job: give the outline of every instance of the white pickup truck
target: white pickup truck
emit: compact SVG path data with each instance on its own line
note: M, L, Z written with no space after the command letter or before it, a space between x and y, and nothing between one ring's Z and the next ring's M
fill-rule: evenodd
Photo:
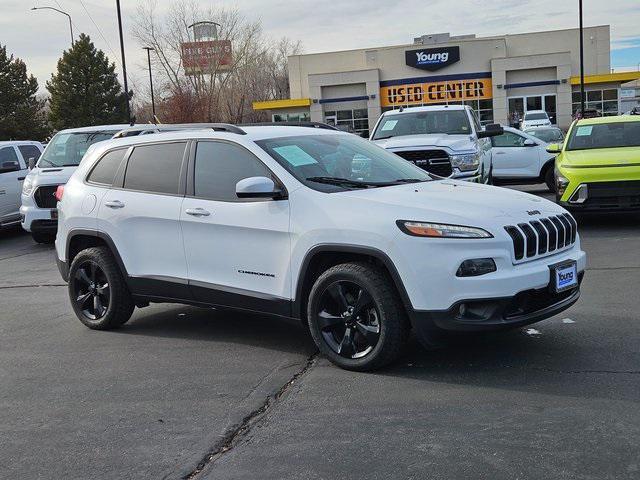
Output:
M489 138L503 133L502 127L492 124L482 128L476 114L469 106L457 105L441 105L437 106L412 107L384 112L374 127L370 138L373 142L413 163L429 173L445 177L488 184L492 184L492 173L491 142Z

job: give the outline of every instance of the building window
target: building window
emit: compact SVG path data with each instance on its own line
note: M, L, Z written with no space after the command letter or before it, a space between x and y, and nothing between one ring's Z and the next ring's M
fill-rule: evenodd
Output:
M547 113L552 124L557 124L556 94L548 94L546 95L539 95L519 97L511 97L508 99L509 117L509 125L518 129L525 113L532 110L543 110Z
M596 89L585 91L586 100L585 105L585 109L594 109L604 116L615 116L619 114L618 96L619 97L618 89ZM580 102L581 98L580 91L574 91L572 94L572 112L575 116L576 111L580 109Z
M301 113L274 114L273 113L272 118L273 122L310 122L310 114L306 112Z
M368 137L369 133L368 111L365 107L364 109L340 110L324 112L324 119L327 124L334 125L341 130L347 131L359 135Z

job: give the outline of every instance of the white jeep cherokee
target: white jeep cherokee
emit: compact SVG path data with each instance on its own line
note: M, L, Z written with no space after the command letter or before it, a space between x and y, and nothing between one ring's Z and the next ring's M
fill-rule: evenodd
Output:
M521 192L451 180L434 179L423 170L365 140L347 133L299 127L239 127L224 125L209 130L163 133L103 142L93 146L67 184L58 190L59 227L56 240L57 260L76 315L89 328L106 330L126 323L135 308L154 302L173 302L205 306L229 307L303 320L321 352L340 367L367 371L384 365L399 357L411 327L424 344L431 345L443 330L476 331L517 327L541 320L568 308L578 299L585 263L574 218L556 204Z

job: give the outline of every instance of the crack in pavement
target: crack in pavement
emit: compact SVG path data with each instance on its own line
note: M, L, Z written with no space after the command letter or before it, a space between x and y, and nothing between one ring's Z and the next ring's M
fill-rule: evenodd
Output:
M0 258L0 261L12 259L35 254L43 253L46 250L40 250L42 251L28 252L19 254Z
M543 371L552 373L573 374L628 374L635 375L640 374L640 371L636 370L560 370L541 367L530 367L531 370Z
M291 386L314 366L320 352L316 352L308 358L303 367L290 378L275 394L268 396L262 404L257 408L244 417L240 423L230 428L205 456L191 472L182 477L183 480L190 480L195 478L208 466L212 464L227 452L233 449L251 430L265 415L269 411L273 408L284 394L289 390Z

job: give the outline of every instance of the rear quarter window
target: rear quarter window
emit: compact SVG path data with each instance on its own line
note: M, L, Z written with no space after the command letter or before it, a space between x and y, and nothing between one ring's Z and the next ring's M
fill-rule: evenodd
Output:
M119 149L107 153L98 161L87 177L87 182L103 185L110 186L112 185L116 174L124 158L127 149Z

